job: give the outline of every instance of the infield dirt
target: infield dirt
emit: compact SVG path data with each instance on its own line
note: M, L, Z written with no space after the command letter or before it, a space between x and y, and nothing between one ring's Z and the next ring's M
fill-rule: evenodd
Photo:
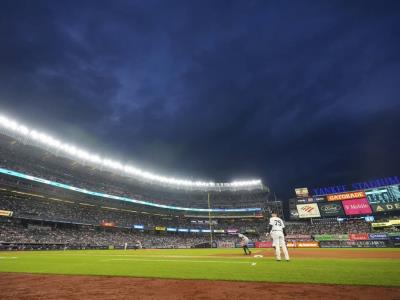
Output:
M394 300L400 300L400 288L373 287L367 286L322 285L306 284L281 284L246 282L222 281L151 279L103 276L75 276L19 274L2 273L0 279L1 299L90 299L164 299L168 300L173 299L272 299L322 299L326 300L335 299L348 300L346 299L383 300L389 299Z

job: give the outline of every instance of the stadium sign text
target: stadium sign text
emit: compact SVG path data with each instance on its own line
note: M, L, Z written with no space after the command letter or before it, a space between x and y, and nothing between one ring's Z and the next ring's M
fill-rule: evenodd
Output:
M327 200L329 201L348 200L352 199L365 198L366 196L365 192L363 191L356 191L358 192L340 193L342 194L327 195Z
M350 191L355 190L359 190L370 189L385 186L400 184L400 178L397 176L393 176L391 177L387 177L369 181L361 182L354 183L350 185L341 185L328 187L316 188L313 189L313 195L323 195L341 193Z

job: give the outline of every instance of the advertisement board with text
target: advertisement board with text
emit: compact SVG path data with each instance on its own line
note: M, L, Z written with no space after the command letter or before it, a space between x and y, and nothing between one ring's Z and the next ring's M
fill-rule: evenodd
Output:
M362 198L360 199L346 200L342 202L346 215L358 215L371 214L372 212L371 207L370 207L366 198Z
M377 213L381 213L385 212L394 211L400 210L400 202L394 202L390 203L387 203L371 204L372 210Z
M296 204L299 215L299 218L314 218L322 216L320 214L320 212L318 206L316 203L312 203L308 204Z
M385 240L389 239L388 235L385 233L369 233L368 236L370 240Z
M353 191L355 192L350 192L335 194L331 194L326 196L327 200L330 201L340 201L354 199L365 198L366 196L364 191Z
M353 234L349 234L350 241L351 240L368 240L369 238L369 237L368 233L357 233Z
M318 204L320 212L322 217L340 217L345 215L344 212L341 202L342 201L333 201L335 202L330 202L320 203Z
M258 248L272 248L272 241L267 241L263 242L255 242L255 247Z
M322 234L320 235L314 235L314 239L317 241L331 241L336 240L334 241L341 240L348 240L350 239L348 234Z

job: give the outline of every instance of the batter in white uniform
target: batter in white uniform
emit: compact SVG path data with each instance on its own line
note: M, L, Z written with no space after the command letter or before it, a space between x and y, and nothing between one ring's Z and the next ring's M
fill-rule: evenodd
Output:
M269 229L268 227L267 237L269 233L270 234L273 240L273 245L275 245L275 251L276 259L277 261L281 261L281 247L284 254L285 258L286 261L290 261L289 255L288 252L285 241L286 232L285 227L283 220L278 217L276 213L272 213L271 216L269 223Z

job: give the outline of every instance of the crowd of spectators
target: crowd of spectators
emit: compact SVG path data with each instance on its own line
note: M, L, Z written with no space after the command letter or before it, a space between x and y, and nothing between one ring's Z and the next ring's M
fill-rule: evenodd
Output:
M142 225L146 228L154 228L155 226L174 227L192 228L197 229L208 229L210 225L208 219L192 219L181 216L164 216L147 214L126 210L117 209L113 207L94 205L90 206L86 203L69 203L52 200L44 198L38 198L27 196L23 196L16 194L4 194L0 196L0 209L12 211L14 217L28 219L44 220L58 222L80 223L94 225L99 225L104 221L113 223L119 227L126 227L130 228L134 225ZM227 219L212 220L213 227L220 229L237 229L243 231L250 229L257 231L262 231L265 226L263 220L257 219L239 219L235 220Z
M143 183L137 180L103 170L89 167L65 158L55 155L40 148L19 142L15 142L10 143L10 138L0 134L0 167L6 168L53 181L93 191L141 200L160 203L168 205L191 207L195 206L204 208L208 208L208 196L206 192L200 191L194 191L180 190ZM216 208L249 207L262 207L266 201L268 193L264 190L248 191L231 191L211 193L212 202L212 206Z
M107 247L111 245L115 247L123 247L126 243L128 246L139 245L144 248L189 248L206 243L210 243L210 236L206 234L174 233L161 233L137 231L132 229L112 228L102 228L91 226L87 226L77 225L73 226L42 225L22 224L17 222L5 222L0 224L0 243L13 244L61 244L67 248L76 246L89 248L101 246ZM214 237L214 242L238 241L237 235L219 235Z
M39 199L26 196L3 194L0 198L0 209L13 211L13 219L28 221L42 221L52 226L43 227L51 230L11 223L4 223L1 227L0 240L36 243L44 243L48 242L55 243L78 244L86 243L95 246L103 246L113 244L131 243L137 240L143 240L143 247L158 248L189 247L209 241L208 234L159 232L154 231L156 226L196 229L210 229L209 219L202 219L186 218L182 216L163 216L137 213L92 206L81 205L77 203L67 203L50 200L45 198ZM321 220L290 222L286 222L286 230L291 240L304 241L317 234L332 234L367 233L372 231L371 225L363 220L346 220L339 222L335 219L322 219ZM254 231L249 237L256 240L265 240L266 221L262 219L212 219L211 229L236 229L240 232ZM232 235L214 234L217 240L232 240ZM102 221L111 223L120 228L100 228ZM143 225L145 231L141 232L133 229L134 225ZM75 224L87 224L91 226L77 225Z
M337 234L360 233L368 233L372 231L371 224L362 220L353 220L337 221L337 219L331 219L323 220L322 221L304 222L291 222L287 223L287 230L288 234L296 235L297 234L307 234L311 235L322 234Z

